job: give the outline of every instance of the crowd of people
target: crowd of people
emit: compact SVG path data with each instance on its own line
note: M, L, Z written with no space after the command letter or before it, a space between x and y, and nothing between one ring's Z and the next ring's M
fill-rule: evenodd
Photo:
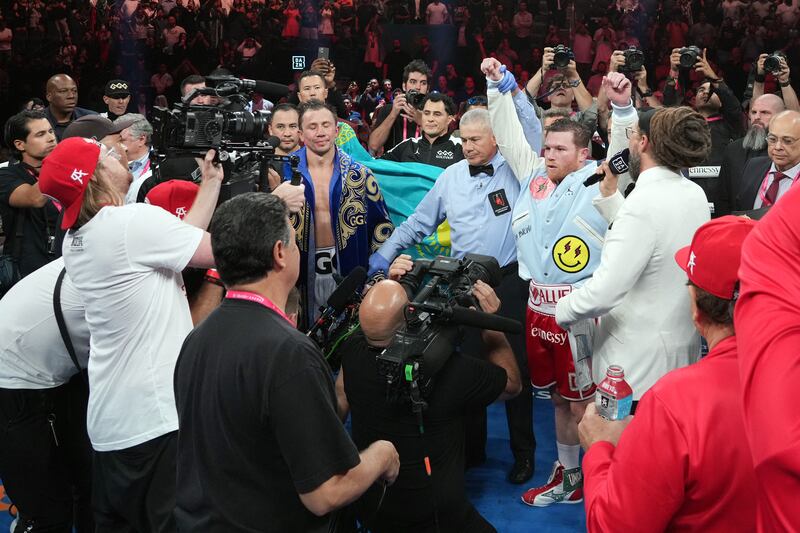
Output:
M504 401L510 439L508 483L523 485L534 476L533 388L547 390L554 406L557 457L545 484L519 491L531 507L584 503L588 531L800 531L797 416L790 399L797 370L797 276L800 155L800 103L792 85L799 57L797 0L676 2L548 3L420 0L262 1L252 0L70 1L18 0L1 4L0 91L12 103L3 133L7 159L0 171L0 215L4 237L0 265L0 477L18 512L16 531L357 531L496 531L471 503L463 473L486 460L486 406ZM159 108L177 104L201 113L235 112L265 126L251 134L253 145L269 141L274 158L250 158L244 145L169 152ZM450 312L420 299L420 270L439 255L447 266L482 261L486 279L471 280L468 304L448 293ZM596 389L612 365L621 366L632 391L631 417L608 421L595 408ZM472 316L471 327L446 329L424 349L402 335L450 316ZM336 295L361 272L346 309L352 328L328 345L311 333L340 326ZM590 358L577 358L575 331L590 331ZM412 361L386 382L387 353ZM259 80L235 95L228 89L240 78ZM521 332L491 330L511 320L523 324Z

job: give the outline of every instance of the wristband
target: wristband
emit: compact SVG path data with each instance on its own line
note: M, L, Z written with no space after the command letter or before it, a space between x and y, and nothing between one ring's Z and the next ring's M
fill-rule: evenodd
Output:
M785 88L785 87L789 87L791 84L791 82L789 81L785 82L779 82L780 87Z
M754 81L757 83L764 83L766 78L766 75L764 74L759 74L757 73L754 78Z

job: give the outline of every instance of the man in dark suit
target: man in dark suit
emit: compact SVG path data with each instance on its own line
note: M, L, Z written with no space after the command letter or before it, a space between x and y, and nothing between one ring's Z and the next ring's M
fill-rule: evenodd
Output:
M712 216L717 217L729 214L735 209L734 204L742 181L745 168L751 160L758 158L767 159L767 138L769 121L775 115L786 109L783 100L775 94L764 94L753 101L749 111L749 120L750 124L745 136L732 142L726 147L719 173L719 188ZM752 201L751 205L747 209L752 209Z
M748 162L738 182L730 181L730 190L726 192L731 200L731 211L759 209L772 206L793 186L800 174L800 111L783 111L773 117L769 124L769 134L767 135L768 157L755 157Z

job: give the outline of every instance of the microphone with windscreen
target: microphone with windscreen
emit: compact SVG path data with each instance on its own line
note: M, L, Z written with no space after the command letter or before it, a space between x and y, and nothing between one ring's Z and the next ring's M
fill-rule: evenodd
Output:
M627 148L607 159L609 169L613 175L618 175L623 174L629 171L629 149ZM605 175L603 171L598 167L597 172L586 179L582 184L586 187L591 186L603 180Z

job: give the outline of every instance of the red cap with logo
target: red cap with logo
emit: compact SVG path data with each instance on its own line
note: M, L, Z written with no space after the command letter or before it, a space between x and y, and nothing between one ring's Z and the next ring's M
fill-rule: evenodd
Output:
M39 175L39 188L42 193L55 199L63 206L63 216L61 226L64 230L71 228L77 220L82 205L84 194L89 182L93 175L101 153L101 146L97 141L78 137L62 140L56 147L44 160Z
M192 182L183 180L169 180L156 186L147 193L144 202L161 207L181 219L183 219L192 206L199 190L199 186Z
M691 245L678 250L675 255L676 262L687 274L692 283L707 292L722 299L733 300L737 294L738 270L740 265L742 245L746 237L755 226L755 221L749 218L729 215L714 219L702 225L695 233Z

